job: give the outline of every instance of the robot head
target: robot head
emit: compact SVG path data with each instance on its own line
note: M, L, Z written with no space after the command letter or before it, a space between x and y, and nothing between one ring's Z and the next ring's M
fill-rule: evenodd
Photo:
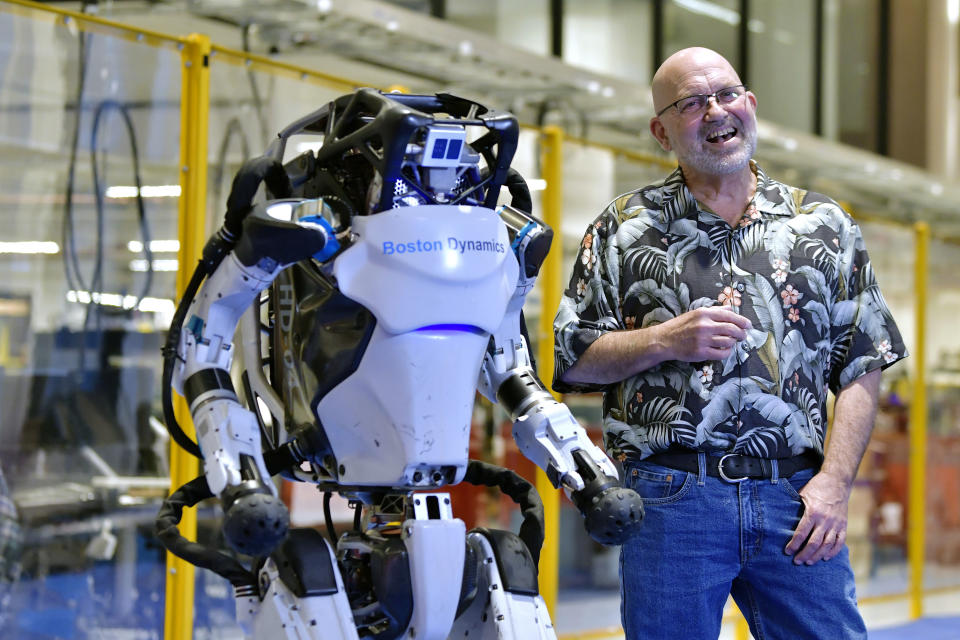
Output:
M518 123L513 115L488 109L475 102L447 94L429 95L386 94L370 89L343 96L283 130L266 154L281 160L288 138L298 134L322 134L323 140L320 150L305 152L284 166L291 178L295 197L313 198L323 197L339 203L348 216L371 214L397 207L436 204L462 204L495 207L501 186L505 184L518 139Z

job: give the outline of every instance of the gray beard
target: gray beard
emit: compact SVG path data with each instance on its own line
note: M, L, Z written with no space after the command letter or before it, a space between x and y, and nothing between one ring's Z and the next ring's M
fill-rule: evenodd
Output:
M682 163L699 173L710 175L727 175L738 172L747 167L756 149L756 134L753 133L743 138L743 146L736 153L719 156L708 153L694 152L683 159Z

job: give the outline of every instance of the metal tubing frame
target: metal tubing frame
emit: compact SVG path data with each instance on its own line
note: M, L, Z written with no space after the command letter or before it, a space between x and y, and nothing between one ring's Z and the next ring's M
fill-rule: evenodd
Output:
M539 313L537 356L539 374L548 390L552 387L554 367L553 311L559 307L562 284L563 245L561 232L563 192L563 154L564 130L556 126L543 127L540 139L542 168L546 184L542 199L543 221L554 230L554 243L542 267L539 282L541 289L541 308ZM551 616L555 621L558 589L559 559L559 522L560 496L542 469L536 469L536 488L544 503L545 515L545 540L541 553L539 566L540 590Z
M928 299L927 289L930 231L928 223L920 222L914 224L915 250L914 281L915 343L912 358L914 371L909 412L909 457L908 540L910 615L913 620L923 615L924 568L925 556L927 441L926 350L926 318Z
M209 36L191 33L182 49L182 80L180 136L180 187L178 233L180 244L176 284L178 298L183 295L190 277L190 270L199 261L204 243L207 182L209 103L209 61L211 46ZM167 552L167 562L164 640L187 640L193 636L195 581L195 566ZM170 458L171 492L199 475L199 461L171 441ZM178 396L174 399L177 420L187 434L193 436L192 420L185 399ZM197 523L196 510L185 510L179 527L182 535L191 540L196 540Z

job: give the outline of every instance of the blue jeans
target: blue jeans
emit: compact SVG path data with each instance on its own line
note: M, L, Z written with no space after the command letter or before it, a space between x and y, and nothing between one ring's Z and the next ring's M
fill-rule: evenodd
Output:
M734 597L757 640L846 640L867 638L865 626L857 608L853 573L846 548L832 560L797 566L783 551L800 519L804 507L797 492L814 475L814 469L800 471L787 478L749 480L736 484L705 475L702 454L699 475L644 462L626 462L624 484L642 496L646 513L639 535L622 547L620 559L621 617L627 640L715 640L720 634L722 611L729 593Z

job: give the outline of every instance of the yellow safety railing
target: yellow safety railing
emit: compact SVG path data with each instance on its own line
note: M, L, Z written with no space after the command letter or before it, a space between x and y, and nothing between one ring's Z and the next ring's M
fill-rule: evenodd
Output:
M43 19L60 22L65 25L85 32L105 35L122 39L153 47L180 48L186 45L187 38L134 27L86 13L51 6L27 0L3 0L4 10L12 14L33 19Z

